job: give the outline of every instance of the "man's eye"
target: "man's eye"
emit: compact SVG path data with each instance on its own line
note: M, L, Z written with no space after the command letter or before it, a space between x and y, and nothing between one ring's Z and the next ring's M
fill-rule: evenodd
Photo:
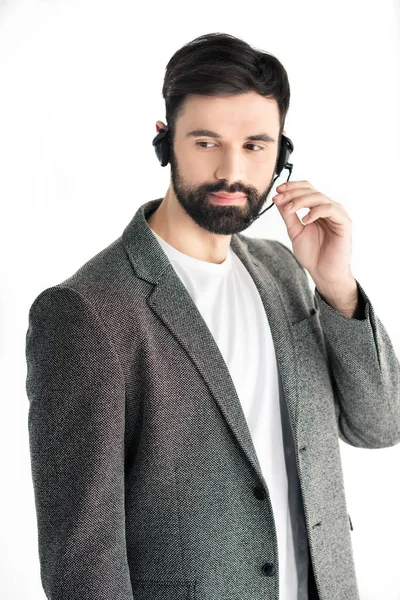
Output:
M203 147L205 147L200 145L202 144L213 144L210 142L197 142L196 145Z
M258 145L252 144L248 144L248 146L251 146L260 148L260 150L264 150L264 148Z
M200 146L203 144L214 144L211 142L198 142L195 144L202 147L206 147L204 146ZM259 148L260 150L264 150L264 148L258 145L252 144L247 144L247 146L251 146Z

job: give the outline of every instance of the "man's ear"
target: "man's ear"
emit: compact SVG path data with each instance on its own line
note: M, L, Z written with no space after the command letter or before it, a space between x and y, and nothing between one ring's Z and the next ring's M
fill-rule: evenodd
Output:
M161 129L166 129L167 131L168 127L161 121L157 121L156 124L156 128L157 132Z

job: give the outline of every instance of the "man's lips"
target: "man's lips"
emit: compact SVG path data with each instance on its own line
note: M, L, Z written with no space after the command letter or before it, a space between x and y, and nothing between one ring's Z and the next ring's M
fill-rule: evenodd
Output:
M216 193L212 193L212 195L217 196L223 198L230 199L234 199L246 197L244 196L246 195L237 193L233 194L222 192L218 192Z
M223 193L225 194L215 193L217 194L210 193L211 200L214 204L227 205L231 204L240 205L245 204L246 200L246 196L237 194L229 194Z

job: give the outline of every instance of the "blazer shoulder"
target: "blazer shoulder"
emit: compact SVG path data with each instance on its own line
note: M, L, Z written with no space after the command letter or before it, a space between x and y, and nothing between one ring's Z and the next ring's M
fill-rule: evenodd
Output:
M79 301L79 298L96 311L101 311L101 307L121 295L118 290L128 279L131 285L134 274L123 246L121 236L106 247L90 258L68 277L45 289L35 298L34 303L44 294L57 290L62 290L66 293L75 294L75 301Z
M129 266L126 254L122 244L122 235L120 237L94 255L84 263L71 275L58 284L72 287L83 292L92 286L97 286L100 288L105 285L108 287L113 284L113 280L120 277L125 266Z
M275 239L257 238L247 238L243 240L244 236L240 239L246 244L248 252L258 260L269 272L273 278L285 299L293 298L296 306L296 310L301 312L301 307L296 304L301 300L304 306L316 308L316 303L313 292L310 285L310 281L308 273L297 259L291 249L284 244Z
M282 271L282 267L285 272L296 272L300 279L307 280L307 273L290 248L277 240L265 238L253 238L240 235L240 239L247 245L249 252L262 262L266 262L270 268Z
M61 283L46 288L37 295L32 302L29 309L29 326L31 327L32 323L46 323L51 319L61 319L64 323L71 322L75 322L79 319L89 320L104 331L104 326L97 313L87 300L75 289Z
M273 245L274 251L278 253L280 257L288 259L292 266L307 278L307 274L304 268L295 256L293 252L289 247L282 243L276 240L267 240Z

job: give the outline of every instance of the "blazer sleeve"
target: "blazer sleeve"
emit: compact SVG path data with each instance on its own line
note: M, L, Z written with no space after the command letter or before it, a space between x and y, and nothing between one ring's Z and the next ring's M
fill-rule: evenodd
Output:
M69 288L54 286L43 291L34 301L29 312L29 324L26 336L26 389L29 402L28 425L31 466L38 530L38 544L41 578L46 597L52 600L133 600L125 539L124 458L125 388L123 374L113 347L99 318L78 292Z
M328 357L334 395L334 405L338 429L338 436L344 442L354 447L374 449L390 447L400 443L400 364L388 333L376 314L372 304L361 284L356 279L359 297L359 311L362 318L349 318L338 312L326 302L315 285L313 301L319 312L319 318ZM302 274L305 290L312 294L307 273L290 248L278 241L276 246L283 248L292 261L293 268Z
M335 409L337 414L339 435L340 439L352 446L372 449L390 447L400 443L400 364L387 331L375 313L371 302L360 283L356 279L359 296L359 305L363 311L362 318L349 318L338 312L326 302L315 287L314 291L316 302L320 312L320 320L334 381L335 401Z

